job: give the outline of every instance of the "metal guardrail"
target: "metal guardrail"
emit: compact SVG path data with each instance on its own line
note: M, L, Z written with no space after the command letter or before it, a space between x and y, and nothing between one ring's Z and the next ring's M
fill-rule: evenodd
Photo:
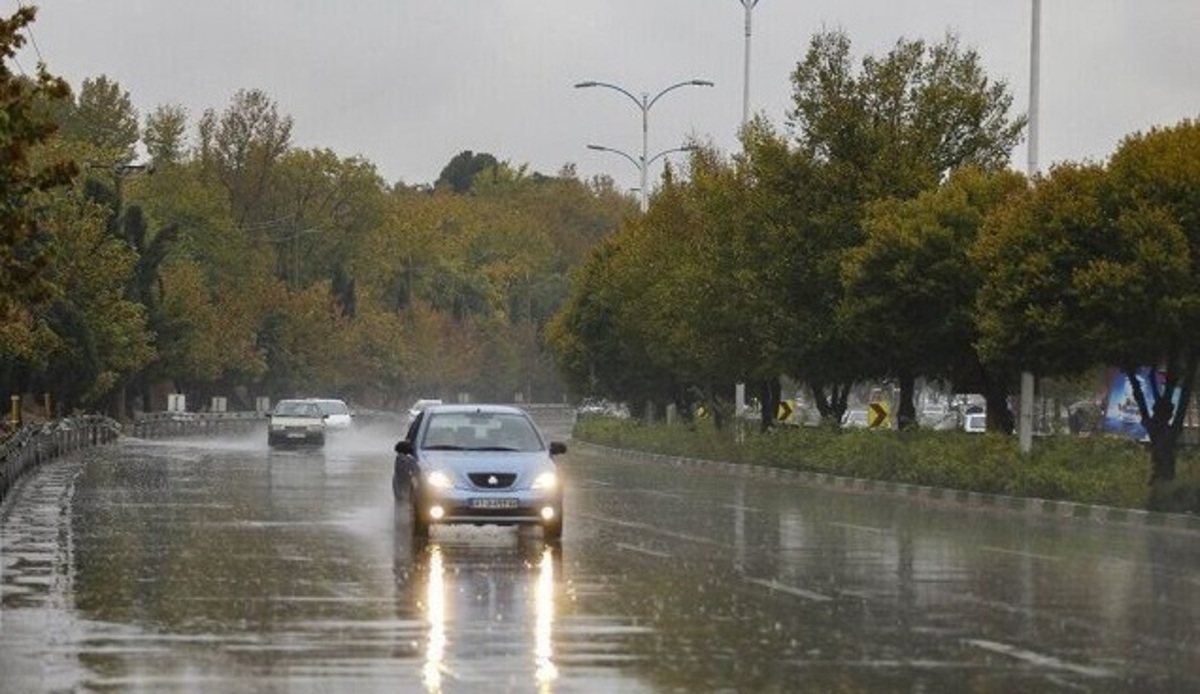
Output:
M131 429L131 435L140 438L162 438L197 435L217 435L249 432L258 427L263 426L267 419L266 412L221 412L217 413L197 412L157 412L136 414Z
M103 415L84 415L24 426L0 445L0 501L4 498L22 476L42 464L74 451L113 442L118 438L121 432L121 425L116 421Z

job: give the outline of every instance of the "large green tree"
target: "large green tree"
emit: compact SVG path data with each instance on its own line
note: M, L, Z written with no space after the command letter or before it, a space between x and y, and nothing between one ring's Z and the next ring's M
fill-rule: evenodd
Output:
M104 167L116 164L127 164L135 158L135 146L140 140L139 115L132 103L130 94L122 88L120 84L104 75L93 78L87 78L82 81L77 98L68 104L62 116L62 135L68 139L89 143L99 151Z
M1004 361L1041 375L1077 374L1099 364L1115 365L1127 376L1150 441L1152 482L1165 482L1174 478L1176 453L1200 360L1200 339L1194 327L1200 319L1200 177L1200 124L1191 120L1126 137L1106 167L1095 165L1061 165L1026 193L1001 209L987 225L973 254L986 273L979 306L982 350L995 361ZM1138 375L1147 368L1156 376L1144 380Z
M55 122L40 105L69 98L71 90L65 81L50 74L44 65L39 64L36 76L31 79L13 72L10 66L17 51L25 42L25 30L36 18L36 7L19 8L11 17L0 18L0 169L0 323L8 324L28 321L31 307L53 295L54 288L46 274L52 252L52 239L40 223L30 196L68 184L76 172L76 165L70 160L55 161L38 166L30 159L33 148L49 139L57 129Z
M272 179L281 160L291 147L292 117L279 113L278 106L264 91L257 89L244 89L236 92L228 106L220 113L210 108L203 113L199 123L198 154L206 172L215 178L227 193L233 217L239 227L265 233L281 220L283 215L269 204Z
M1004 169L990 174L972 167L955 171L943 185L908 200L889 199L870 205L865 225L865 241L845 254L842 270L845 292L838 310L838 321L861 353L861 362L873 368L863 374L878 380L893 379L899 386L897 422L901 429L916 425L915 382L920 377L949 383L957 392L984 392L992 425L998 430L1012 431L1013 418L1006 402L1010 380L1005 371L989 367L976 352L975 301L981 283L980 270L970 262L969 252L988 214L1010 196L1026 188L1024 176Z
M781 202L772 206L772 222L790 227L780 247L782 261L792 269L784 279L791 323L781 326L790 362L789 373L811 386L823 416L841 418L853 379L874 369L836 318L842 298L841 274L844 254L866 240L864 220L869 202L887 198L908 199L937 186L944 173L970 164L990 171L1004 166L1023 129L1025 119L1009 117L1012 98L1005 83L988 78L975 51L963 48L952 34L934 45L921 40L900 40L885 56L867 56L856 69L848 36L839 30L818 33L792 75L794 94L789 123L792 138L791 157L778 157L778 146L762 139L766 155L760 176Z

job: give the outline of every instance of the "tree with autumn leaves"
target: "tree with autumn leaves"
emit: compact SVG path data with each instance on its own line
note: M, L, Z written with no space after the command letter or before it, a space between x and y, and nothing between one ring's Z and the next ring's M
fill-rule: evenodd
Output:
M570 169L547 177L481 154L477 171L457 170L454 186L431 190L384 182L370 162L319 148L297 149L290 141L292 121L262 89L239 90L225 107L207 109L195 119L180 106L165 104L142 118L119 83L103 75L83 80L77 93L45 73L36 81L4 72L4 93L4 223L0 392L50 395L55 404L127 416L133 409L163 409L166 392L187 392L192 407L202 407L215 395L227 396L232 408L252 408L256 396L339 395L364 406L397 407L422 396L562 400L566 390L541 335L567 289L567 270L637 205L605 179L580 181ZM5 58L12 57L35 11L23 10L4 25ZM134 162L136 151L148 152L150 161Z
M0 188L0 366L0 376L13 392L55 392L56 402L93 402L103 399L124 375L143 366L151 352L143 307L127 299L123 287L134 275L137 258L127 247L106 233L106 212L72 184L89 149L74 146L55 135L60 125L53 115L73 99L68 85L39 64L35 78L15 74L10 67L13 56L24 40L23 30L35 20L36 9L22 7L12 17L0 20Z

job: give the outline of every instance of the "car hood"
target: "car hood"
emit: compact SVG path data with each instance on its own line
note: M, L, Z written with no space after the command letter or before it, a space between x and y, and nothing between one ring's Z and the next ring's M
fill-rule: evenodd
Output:
M521 452L495 451L434 451L424 450L420 456L420 465L427 469L449 469L465 474L473 472L539 472L557 467L547 451Z
M304 415L271 414L268 419L275 424L298 425L323 424L323 418Z

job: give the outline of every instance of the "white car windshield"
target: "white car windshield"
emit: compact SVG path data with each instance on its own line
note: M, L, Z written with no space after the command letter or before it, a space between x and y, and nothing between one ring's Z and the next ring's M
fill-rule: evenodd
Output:
M321 417L322 413L319 407L313 403L301 401L281 401L277 405L274 411L274 415L287 416Z
M542 443L531 422L525 417L517 414L464 412L460 413L438 413L431 415L426 427L421 448L429 450L482 450L505 451L537 451L542 449Z

